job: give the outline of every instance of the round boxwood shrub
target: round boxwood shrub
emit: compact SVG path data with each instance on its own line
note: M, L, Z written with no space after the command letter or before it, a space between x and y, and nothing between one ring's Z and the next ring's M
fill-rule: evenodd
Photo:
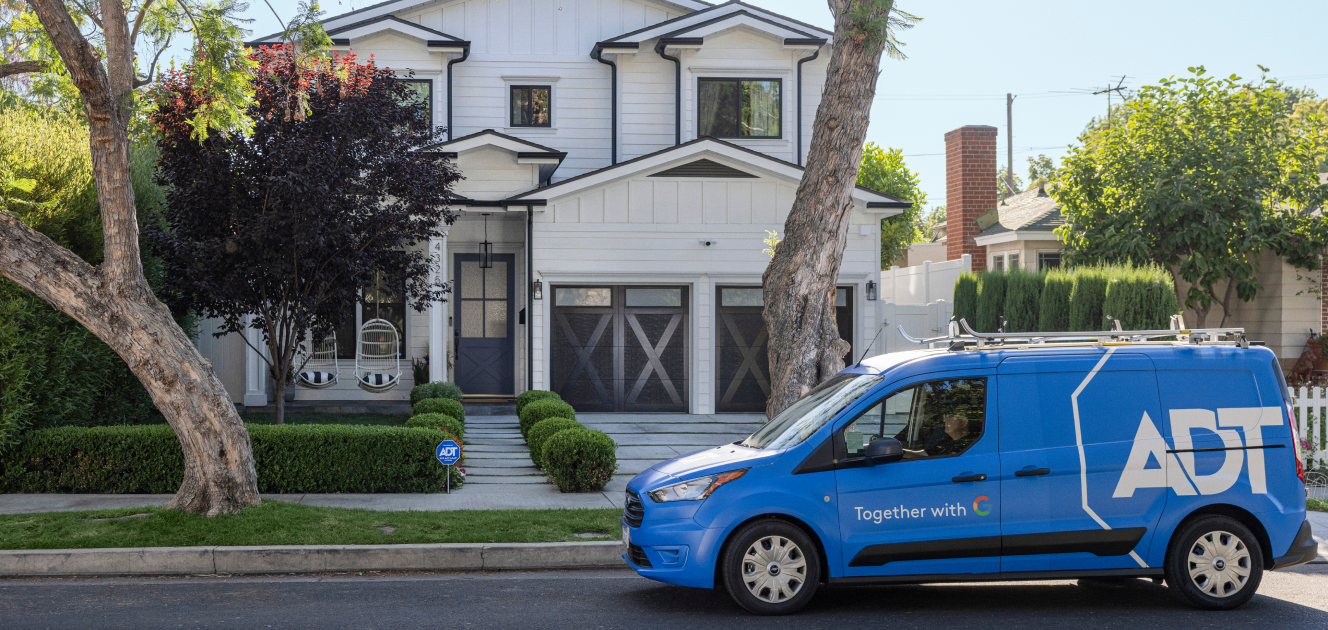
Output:
M463 392L458 386L450 382L433 382L419 385L412 388L410 398L413 406L422 400L433 398L445 398L454 400L459 403L462 401Z
M546 440L543 446L544 470L562 492L578 492L600 490L609 482L616 469L616 444L606 433L582 428L571 428L558 432Z
M539 467L543 467L543 461L541 455L542 446L548 439L557 433L567 429L578 428L586 428L575 420L564 418L548 418L537 423L530 429L527 441L532 461Z
M518 395L515 402L515 410L518 416L526 405L537 400L546 399L550 399L561 400L560 395L554 392L545 390L529 390Z
M463 405L455 400L448 398L428 398L420 401L413 406L413 414L440 413L455 418L465 424L465 410Z
M413 416L407 420L405 427L413 428L441 429L453 435L458 441L464 437L464 426L462 422L450 416L439 413L424 413Z
M519 425L522 436L528 438L530 429L537 423L545 419L557 417L575 419L575 411L571 406L561 400L545 399L532 402L525 406L519 416Z

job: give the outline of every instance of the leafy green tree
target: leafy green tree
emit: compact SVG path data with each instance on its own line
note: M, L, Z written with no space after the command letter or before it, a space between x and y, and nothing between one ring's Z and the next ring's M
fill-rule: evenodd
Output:
M1028 173L1029 189L1050 181L1053 177L1056 169L1055 168L1054 160L1044 154L1039 154L1036 158L1032 157L1027 158L1028 166Z
M946 206L934 206L924 215L918 221L918 229L921 235L923 241L928 242L935 241L939 236L936 227L946 225L948 217Z
M1023 191L1023 180L1016 175L1013 177L1014 189L1012 190L1009 185L1008 169L1006 166L1002 166L998 169L997 178L998 194L1003 198L1017 193Z
M1299 129L1312 128L1314 120L1328 121L1328 99L1320 100L1301 100L1294 105L1291 117L1291 125L1293 129ZM1328 157L1321 157L1318 163L1318 169L1320 173L1328 172Z
M1252 301L1261 288L1257 278L1260 253L1271 250L1297 268L1319 269L1319 254L1328 238L1325 220L1311 212L1323 203L1328 187L1320 185L1316 167L1328 147L1323 117L1315 115L1293 123L1275 84L1266 78L1247 84L1234 75L1224 79L1209 78L1201 65L1185 78L1168 78L1139 90L1134 98L1118 109L1120 119L1080 136L1080 145L1071 148L1050 191L1061 207L1067 223L1058 229L1069 264L1133 262L1139 264L1156 263L1190 284L1184 304L1197 312L1197 326L1204 327L1213 304L1223 305L1223 325L1238 299Z
M909 244L928 240L919 223L926 200L926 194L921 188L919 175L909 170L904 161L901 150L881 147L873 142L868 142L863 149L863 159L858 171L857 184L914 204L900 214L881 220L881 268L887 268L907 250Z

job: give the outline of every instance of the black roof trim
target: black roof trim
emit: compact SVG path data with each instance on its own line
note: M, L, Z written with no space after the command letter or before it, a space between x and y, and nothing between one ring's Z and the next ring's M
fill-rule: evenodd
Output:
M407 21L392 15L388 14L333 29L328 32L328 36L338 34L353 29L386 21L391 21L423 30L430 33L438 35L444 38L456 41L461 41L459 38L431 28L425 27L419 24Z
M544 153L562 153L555 149L528 141L523 139L498 132L492 129L486 129L481 131L458 138L427 146L425 150L441 148L452 144L485 135L491 135L523 144L538 150Z
M817 45L819 46L827 44L828 40L824 38L816 38L785 38L783 42L784 46L797 45Z
M473 207L498 207L521 206L546 206L548 201L541 199L520 200L519 202L514 202L510 199L496 200L476 200L460 197L453 197L451 201L452 205L461 205Z
M804 35L808 38L812 38L812 34L788 26L762 16L754 14L745 10L740 10L694 24L663 35L662 38L672 38L684 33L688 32L737 17L742 16L746 16L770 24L779 28L795 32Z
M638 42L624 42L602 41L595 44L595 49L612 48L624 48L639 49L640 43Z
M469 48L471 44L471 41L459 40L428 40L426 43L427 47L431 48L440 47L451 47L460 46L464 48Z
M611 43L622 39L631 37L640 33L655 29L661 26L687 19L721 8L733 5L749 8L769 15L773 15L792 23L833 37L833 32L768 10L734 0L720 5L713 5L709 8L700 10L675 18L644 27L609 39L600 43Z
M867 202L866 207L869 209L907 209L913 207L913 202ZM879 194L884 194L862 186L858 186L858 188L875 192Z
M739 169L704 158L696 160L650 174L648 177L685 177L708 178L757 178L758 176Z
M555 158L561 161L569 154L567 152L549 151L543 151L539 152L517 152L517 158Z
M704 37L661 37L656 48L670 46L681 46L704 45Z
M346 38L332 38L331 40L334 46L350 46L350 39Z
M675 150L708 140L772 162L794 168L800 171L805 171L805 167L773 157L752 149L710 136L703 136L698 138L609 166L581 174L535 190L544 191L550 189L594 175L616 169ZM855 188L893 200L893 203L907 203L880 192L861 185L855 185ZM521 194L510 199L515 200L521 199ZM890 202L867 202L871 203L892 203Z

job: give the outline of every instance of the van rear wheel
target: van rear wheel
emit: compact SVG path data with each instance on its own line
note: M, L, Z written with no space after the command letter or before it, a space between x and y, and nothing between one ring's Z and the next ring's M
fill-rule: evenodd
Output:
M1263 569L1263 556L1259 541L1249 529L1235 519L1217 515L1201 517L1187 524L1177 533L1169 550L1165 568L1168 584L1177 594L1196 607L1209 610L1229 610L1244 604L1254 595L1260 582Z
M731 597L747 611L761 615L780 615L794 613L806 605L814 595L820 580L821 559L814 542L802 529L780 520L770 519L747 524L734 533L721 561L723 582Z

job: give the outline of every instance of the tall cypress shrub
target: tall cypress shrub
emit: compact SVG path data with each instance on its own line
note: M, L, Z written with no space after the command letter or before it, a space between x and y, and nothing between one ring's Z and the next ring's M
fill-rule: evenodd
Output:
M996 332L999 327L999 319L1004 310L1007 285L1007 277L1005 273L996 271L985 271L980 275L976 323L970 322L975 330L979 332Z
M1045 274L1042 291L1039 303L1037 332L1059 332L1070 331L1070 301L1074 277L1068 270L1054 269Z
M1043 276L1020 269L1013 269L1007 276L1006 297L1003 312L1007 320L1006 332L1038 332L1040 299L1043 288Z
M1105 300L1108 281L1108 273L1104 267L1082 267L1075 270L1070 300L1070 329L1078 331L1098 331L1106 329L1103 314L1103 304Z
M1150 265L1141 267L1127 266L1109 268L1110 275L1107 292L1103 307L1103 314L1118 318L1125 330L1155 330L1166 329L1170 323L1170 316L1176 312L1176 298L1169 274L1159 267Z
M968 271L959 275L955 283L953 299L953 316L956 322L963 318L971 325L976 325L977 317L977 309L979 290L979 277L975 274Z

